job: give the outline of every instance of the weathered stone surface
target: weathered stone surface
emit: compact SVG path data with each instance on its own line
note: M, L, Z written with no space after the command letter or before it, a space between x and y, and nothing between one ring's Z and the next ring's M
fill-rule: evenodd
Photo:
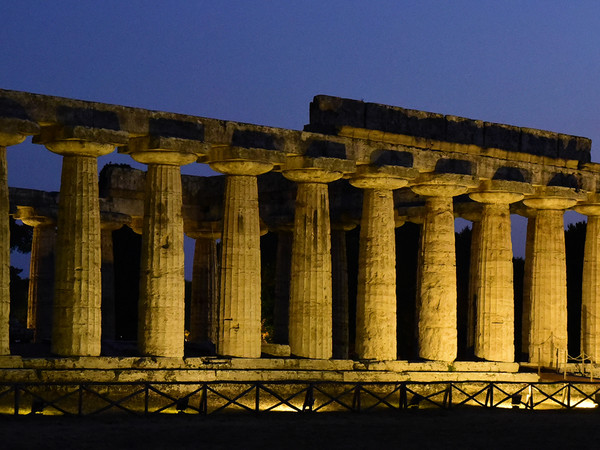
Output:
M56 227L55 221L48 217L36 215L32 208L20 208L17 217L25 224L33 227L32 246L30 260L30 276L28 296L27 328L34 330L34 342L42 342L50 339L52 327L52 308L54 292L55 262Z
M478 220L472 222L470 254L469 282L467 320L467 349L474 352L476 329L476 307L480 281L480 261L479 263L480 252L479 248L481 241L481 218L479 214Z
M263 342L261 345L261 350L262 354L268 355L274 357L290 357L291 351L289 345L275 344Z
M452 196L443 197L428 197L426 204L426 214L422 229L417 305L418 325L419 356L427 360L453 361L457 355L457 317L456 268L454 230L454 216L452 210Z
M298 183L292 253L289 316L289 343L293 355L309 358L327 359L332 357L332 297L330 228L328 188L326 183L340 178L342 174L338 172L331 173L320 169L298 169L284 173L286 177Z
M546 203L540 197L532 201L527 198L524 202L527 206L538 208L535 220L532 254L532 274L530 290L531 303L530 308L529 362L544 366L555 367L566 360L567 352L567 303L565 250L563 213L562 209L554 209L569 203L560 199L548 199ZM546 206L553 209L540 209Z
M56 271L52 329L52 352L64 356L95 356L100 355L101 327L101 250L100 219L98 197L97 162L95 156L64 156L63 161L56 245Z
M289 315L290 286L291 268L291 262L293 235L292 231L279 231L277 234L277 258L275 288L275 299L273 317L274 336L273 337L274 342L278 344L288 344Z
M342 227L334 227L331 232L332 275L332 355L334 359L347 359L349 355L349 315L348 292L348 274L346 240L346 230Z
M224 203L224 211L218 317L217 322L217 354L250 358L259 358L261 353L261 319L260 230L258 200L258 192L256 175L270 170L271 164L244 162L231 164L223 163L211 166L218 170L228 172ZM250 175L240 175L246 172Z
M315 96L310 106L310 123L305 130L337 135L343 127L374 130L384 133L404 135L423 139L441 141L485 148L495 148L512 152L520 152L539 156L577 160L584 163L590 161L591 140L579 137L562 135L552 132L475 120L454 116L446 116L439 114L323 95Z
M392 189L370 189L364 189L363 216L361 223L356 321L356 351L360 359L393 360L397 358L396 328L396 309L395 228Z
M114 256L113 252L112 227L102 227L101 236L101 266L102 288L102 340L113 340L116 338L115 323L116 319L115 312L115 296L114 273Z
M0 245L0 355L10 355L9 338L10 293L10 253L9 216L8 179L5 141L0 140Z
M586 231L582 280L581 338L581 353L595 363L600 362L600 205L586 206L576 208L579 213L588 215Z
M477 288L476 325L474 348L476 356L485 360L509 362L514 361L514 304L512 254L511 229L509 202L518 200L512 196L493 193L479 194L470 194L477 201L484 202L477 247L479 254L477 258L479 281Z
M142 240L138 336L138 344L142 355L173 357L182 357L184 341L184 264L183 241L182 197L180 167L175 165L149 164L147 173Z
M190 342L199 343L214 339L212 331L212 325L214 320L213 313L217 299L216 294L217 284L216 286L217 250L216 241L211 237L207 238L197 237L195 244L193 267L192 289L190 305L190 334L189 338Z

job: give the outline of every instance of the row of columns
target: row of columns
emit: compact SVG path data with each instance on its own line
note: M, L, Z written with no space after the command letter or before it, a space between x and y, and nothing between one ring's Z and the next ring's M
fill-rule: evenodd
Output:
M52 352L63 356L99 355L101 334L101 235L96 157L113 151L115 145L76 140L53 140L51 135L39 140L63 158L56 242L56 273L53 311ZM148 165L144 209L140 295L140 349L143 355L182 357L184 328L183 230L180 166L195 161L195 155L130 146L133 159ZM215 151L210 167L227 175L217 307L209 307L215 327L210 332L219 354L253 358L260 357L260 227L256 176L273 169L271 162L234 159ZM331 235L327 184L343 176L343 172L311 166L284 170L284 175L298 185L291 257L288 320L289 342L293 355L326 360L334 355L332 340L334 297L332 287ZM408 175L362 170L350 182L364 191L358 284L356 350L360 358L382 360L396 359L396 313L393 191L407 184ZM456 289L453 198L472 188L467 180L441 180L413 185L414 192L426 198L419 259L418 296L418 325L419 357L450 362L456 358ZM471 198L484 206L475 239L478 282L473 283L475 310L473 339L476 357L494 361L512 361L514 353L513 331L514 318L509 204L522 199L523 194L500 188L470 193ZM530 222L527 256L530 279L526 316L529 320L528 349L531 361L551 365L566 353L566 285L562 213L577 201L566 197L528 197L523 203L536 211ZM584 275L582 347L587 354L596 358L598 280L597 276L599 207L585 204L579 211L590 215ZM0 207L8 211L5 147L19 142L4 137L0 149ZM0 327L0 351L8 355L8 325ZM9 305L7 292L0 302L0 317L7 322ZM203 254L215 259L214 239L209 238ZM8 231L0 227L2 245L8 245ZM194 324L193 334L201 334L207 325ZM42 233L45 225L30 218L38 233ZM3 262L0 276L7 279L8 260ZM34 246L34 252L43 255L46 250ZM31 312L32 322L40 314Z

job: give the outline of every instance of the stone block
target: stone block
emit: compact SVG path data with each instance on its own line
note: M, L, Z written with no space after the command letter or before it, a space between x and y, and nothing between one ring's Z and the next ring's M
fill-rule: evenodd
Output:
M444 116L440 114L431 113L372 103L367 103L365 112L366 116L365 124L365 128L370 129L379 130L388 133L401 134L429 139L444 140L446 135L446 125Z
M149 130L149 134L153 136L160 136L170 138L174 138L190 140L204 141L204 127L203 123L196 121L188 121L166 118L150 118L148 124Z
M332 134L336 134L339 126L344 125L359 128L365 128L365 103L361 101L323 95L313 97L314 98L310 105L310 123L306 128L307 131L311 131Z
M582 163L589 163L591 160L591 147L592 143L590 139L587 138L562 134L558 134L558 140L557 157L572 160L576 160Z
M261 352L267 355L277 357L290 357L291 353L289 345L266 343L263 342L261 345Z
M491 148L495 148L514 152L518 152L520 148L520 139L521 131L518 127L496 123L484 122L484 147Z
M461 117L450 115L446 115L446 135L445 140L451 142L470 145L475 145L480 147L484 147L484 122L480 120L473 120Z
M554 158L558 158L558 135L552 132L527 128L521 128L521 141L520 150L521 152L539 156Z

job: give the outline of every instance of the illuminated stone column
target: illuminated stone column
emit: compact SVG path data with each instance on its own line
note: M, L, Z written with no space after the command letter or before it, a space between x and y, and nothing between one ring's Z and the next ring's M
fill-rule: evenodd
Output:
M214 318L212 314L215 301L217 256L217 251L216 238L220 238L220 234L214 236L207 233L187 233L191 238L195 239L195 248L194 252L192 286L190 309L190 342L199 343L205 342L213 339L211 331Z
M257 176L271 170L272 163L253 161L222 161L210 161L211 169L227 174L224 204L219 299L217 334L217 353L222 355L251 358L259 358L261 354L261 274L260 251L260 229Z
M139 350L143 355L166 357L183 357L184 345L185 294L182 201L182 191L180 166L196 161L194 154L154 150L143 151L133 146L132 157L139 162L148 165L145 184L145 194L141 257L138 339Z
M6 147L23 142L26 137L24 134L8 132L4 131L6 125L4 121L0 121L0 356L5 355L10 355L9 336L10 294L10 250L9 207L8 186L7 175L8 177L6 154Z
M327 184L341 178L342 173L315 168L286 170L284 176L298 184L295 211L294 232L292 254L289 317L289 342L292 354L302 357L317 359L328 359L332 357L332 290L330 224L328 188Z
M101 265L102 287L102 340L116 340L115 287L114 261L113 244L113 232L119 229L124 225L129 223L129 217L123 215L111 213L101 213Z
M278 344L288 344L289 312L290 286L290 278L292 247L293 235L291 231L281 230L277 232L278 239L277 242L277 256L275 288L274 319L273 317L274 333L274 342Z
M418 301L417 321L419 348L419 357L429 360L452 361L457 357L457 303L456 280L456 259L454 230L453 197L466 192L466 187L457 185L431 184L424 184L411 187L415 193L426 196L426 214L422 229L419 279L418 284L418 293L420 297Z
M565 360L567 349L567 302L566 269L563 210L572 206L577 202L568 198L532 197L524 200L525 205L537 209L535 224L532 258L532 274L530 292L531 297L529 347L529 359L531 363L549 367L554 367Z
M63 159L57 228L55 292L53 305L52 352L62 356L99 356L101 348L101 242L98 182L97 157L112 152L115 145L65 140L45 144L51 151L63 155Z
M348 278L347 263L346 240L346 230L354 228L354 225L345 228L344 225L332 226L331 237L332 271L332 354L334 359L347 359L349 354L349 333L348 300Z
M594 363L600 362L600 204L583 204L575 207L575 211L588 216L587 221L583 268L582 281L581 337L581 352Z
M526 241L524 269L522 305L522 326L521 337L522 341L521 348L521 354L529 354L529 338L531 323L531 285L533 274L533 262L535 227L535 218L536 212L532 209L525 209L524 215L528 218L526 233Z
M480 280L480 276L479 272L480 266L479 258L480 254L479 250L481 230L481 222L480 217L472 222L472 227L470 251L469 287L468 295L467 328L467 348L474 351L476 330L476 313L478 293Z
M491 361L514 362L514 302L511 227L509 204L522 199L523 195L517 193L488 191L469 194L472 199L483 204L483 208L480 226L478 252L478 267L479 280L476 299L476 328L474 347L476 357Z
M30 274L28 296L27 328L34 330L34 342L38 343L51 339L52 321L52 308L54 292L54 280L55 272L54 267L56 235L56 223L53 218L38 214L32 207L18 207L18 211L15 217L27 225L33 227L33 234L30 261Z
M396 276L395 222L394 211L393 190L405 186L408 181L389 177L371 177L366 176L350 179L352 185L363 189L363 203L360 233L356 321L356 351L360 359L393 360L397 359Z

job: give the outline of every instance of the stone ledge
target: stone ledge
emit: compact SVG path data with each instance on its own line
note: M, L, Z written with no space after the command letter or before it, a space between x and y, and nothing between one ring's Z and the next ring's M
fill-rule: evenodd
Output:
M252 370L226 369L207 370L191 369L145 369L110 370L94 369L65 370L57 369L0 369L0 379L4 382L37 383L84 383L95 382L108 383L173 382L201 383L208 382L290 382L362 382L366 383L387 382L397 383L404 382L456 382L460 381L485 382L504 382L527 383L540 381L536 373L469 372L403 372L381 371L295 370L268 370L256 369Z

